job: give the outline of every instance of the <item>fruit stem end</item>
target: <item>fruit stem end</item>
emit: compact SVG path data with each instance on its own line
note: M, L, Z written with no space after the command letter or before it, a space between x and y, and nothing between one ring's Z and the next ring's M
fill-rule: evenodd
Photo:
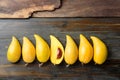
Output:
M39 67L42 67L44 63L41 63L40 62Z

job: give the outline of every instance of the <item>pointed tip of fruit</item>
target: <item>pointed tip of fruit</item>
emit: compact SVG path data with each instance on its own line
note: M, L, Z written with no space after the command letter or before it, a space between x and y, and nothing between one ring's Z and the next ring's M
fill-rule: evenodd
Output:
M90 36L91 39L97 38L94 36Z
M66 39L69 40L73 40L71 36L70 35L66 35Z
M34 33L34 35L39 35L36 33Z
M87 38L82 34L80 34L80 38Z
M45 40L40 36L41 35L36 34L34 34L34 38L37 39Z
M85 34L80 34L80 37L87 38L83 35Z
M69 37L69 35L66 35L66 39L70 38Z
M14 36L12 36L12 40L16 40L16 37Z
M40 35L35 33L34 36L35 37Z
M14 36L12 36L12 40L16 40L18 39Z
M50 39L51 38L56 36L50 35Z
M28 37L23 36L23 40L24 40Z
M25 36L23 36L23 42L29 41L29 39Z
M70 37L71 36L67 34L66 37Z
M80 43L84 43L89 44L89 39L88 41L87 37L82 34L80 34Z
M50 38L51 40L54 39L56 40L57 39L54 35L50 35Z
M66 35L66 38L67 40L72 39L70 35Z
M34 34L34 38L35 37L39 34Z
M23 36L23 41L25 41L29 39L25 36Z
M80 34L80 39L86 41L88 39L82 34Z
M37 34L34 34L34 38L36 39L37 37L41 37Z
M90 36L91 40L93 37L94 36Z
M14 36L12 36L12 38L17 38Z
M80 37L84 35L82 34L80 34Z
M91 38L93 42L103 42L101 39L95 36L90 36L90 38Z

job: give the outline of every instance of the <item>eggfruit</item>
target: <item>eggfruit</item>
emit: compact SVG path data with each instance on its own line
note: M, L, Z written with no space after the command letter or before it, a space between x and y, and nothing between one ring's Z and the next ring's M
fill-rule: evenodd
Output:
M28 63L32 63L35 59L35 48L31 41L26 37L23 37L23 41L22 52L23 61L28 64Z
M80 39L79 52L79 60L82 64L86 64L90 62L92 60L93 56L93 48L91 44L89 42L84 35L80 34Z
M62 44L61 43L55 36L51 35L50 34L51 44L51 54L50 59L51 61L54 65L59 64L62 62L64 54L64 49Z
M8 61L13 63L18 62L19 58L20 60L21 54L21 47L19 42L16 38L16 36L15 38L13 35L12 40L8 48L7 55L7 57Z
M106 61L108 53L107 48L104 42L102 41L98 38L94 36L91 36L92 41L93 41L94 55L94 62L97 64L102 64Z
M69 65L65 66L68 67L68 66L73 64L77 61L78 57L78 48L76 44L72 38L68 35L66 35L66 44L64 58L65 62Z
M44 63L48 61L50 56L50 50L49 46L45 40L40 36L36 34L34 35L36 42L36 52L37 60L42 63Z

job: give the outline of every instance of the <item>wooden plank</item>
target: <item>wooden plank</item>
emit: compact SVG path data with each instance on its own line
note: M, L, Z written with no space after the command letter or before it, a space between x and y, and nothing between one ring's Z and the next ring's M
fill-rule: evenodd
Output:
M105 80L103 79L110 80L119 80L120 78L120 54L119 56L120 50L120 18L72 18L30 18L32 19L20 20L12 19L0 20L0 79L40 79L38 78L44 79L42 78L49 79L53 79L57 80L61 79L64 80L68 79L73 80L73 79L80 80ZM7 61L6 56L7 48L10 42L13 35L17 37L21 44L22 46L22 40L23 36L27 36L34 44L35 46L35 40L33 36L34 32L40 35L50 44L50 42L49 35L52 34L56 36L62 43L65 48L65 41L66 43L65 35L68 34L72 36L78 45L79 45L79 35L80 33L84 34L91 42L89 36L93 35L98 37L104 41L107 45L109 51L109 55L107 61L102 65L95 65L93 61L86 65L82 66L80 62L78 61L73 65L68 68L65 67L66 63L64 61L59 65L55 66L49 61L42 66L44 67L39 68L38 66L38 62L36 59L33 64L29 64L27 68L23 65L25 64L21 58L19 62L15 64L12 64Z
M120 5L120 0L86 0L88 1L84 0L62 0L62 4L61 8L56 10L57 11L50 12L46 11L48 12L35 12L33 15L33 17L119 17L120 15L120 7L119 3Z
M56 8L58 8L60 5L60 0L0 0L0 18L27 18L31 16L33 12L38 11L53 10Z

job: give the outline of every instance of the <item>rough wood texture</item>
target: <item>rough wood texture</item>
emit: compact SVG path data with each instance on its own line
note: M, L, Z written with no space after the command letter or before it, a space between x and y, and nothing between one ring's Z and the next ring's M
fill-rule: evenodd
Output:
M37 12L33 14L33 17L120 17L120 0L62 0L62 4L61 8L56 10L57 11L49 12Z
M4 79L13 80L13 79L20 80L25 80L32 79L32 80L40 78L59 80L93 80L120 80L120 32L120 18L92 18L94 19L86 18L58 18L60 19L52 18L53 19L47 18L43 18L39 19L33 18L34 19L22 20L8 20L0 20L0 79ZM30 64L26 67L23 65L25 64L22 59L17 63L16 64L12 64L7 61L6 56L7 48L10 42L11 42L11 38L13 35L17 37L20 41L22 45L22 40L23 36L27 36L35 45L35 40L33 36L34 33L38 33L40 35L50 44L50 42L49 35L52 34L56 36L62 43L65 47L65 35L68 34L72 36L78 45L79 45L79 34L81 33L83 34L91 41L89 37L91 35L97 36L101 39L107 44L109 52L108 54L109 54L107 61L102 65L95 65L93 61L90 63L86 65L82 66L80 62L78 61L73 65L68 68L65 67L65 62L63 61L61 65L55 66L49 61L43 65L44 66L40 68L38 67L38 63L36 60L34 63Z
M59 7L60 5L60 0L0 0L0 18L27 18L31 16L33 12L38 11L50 10L54 10L54 9Z

